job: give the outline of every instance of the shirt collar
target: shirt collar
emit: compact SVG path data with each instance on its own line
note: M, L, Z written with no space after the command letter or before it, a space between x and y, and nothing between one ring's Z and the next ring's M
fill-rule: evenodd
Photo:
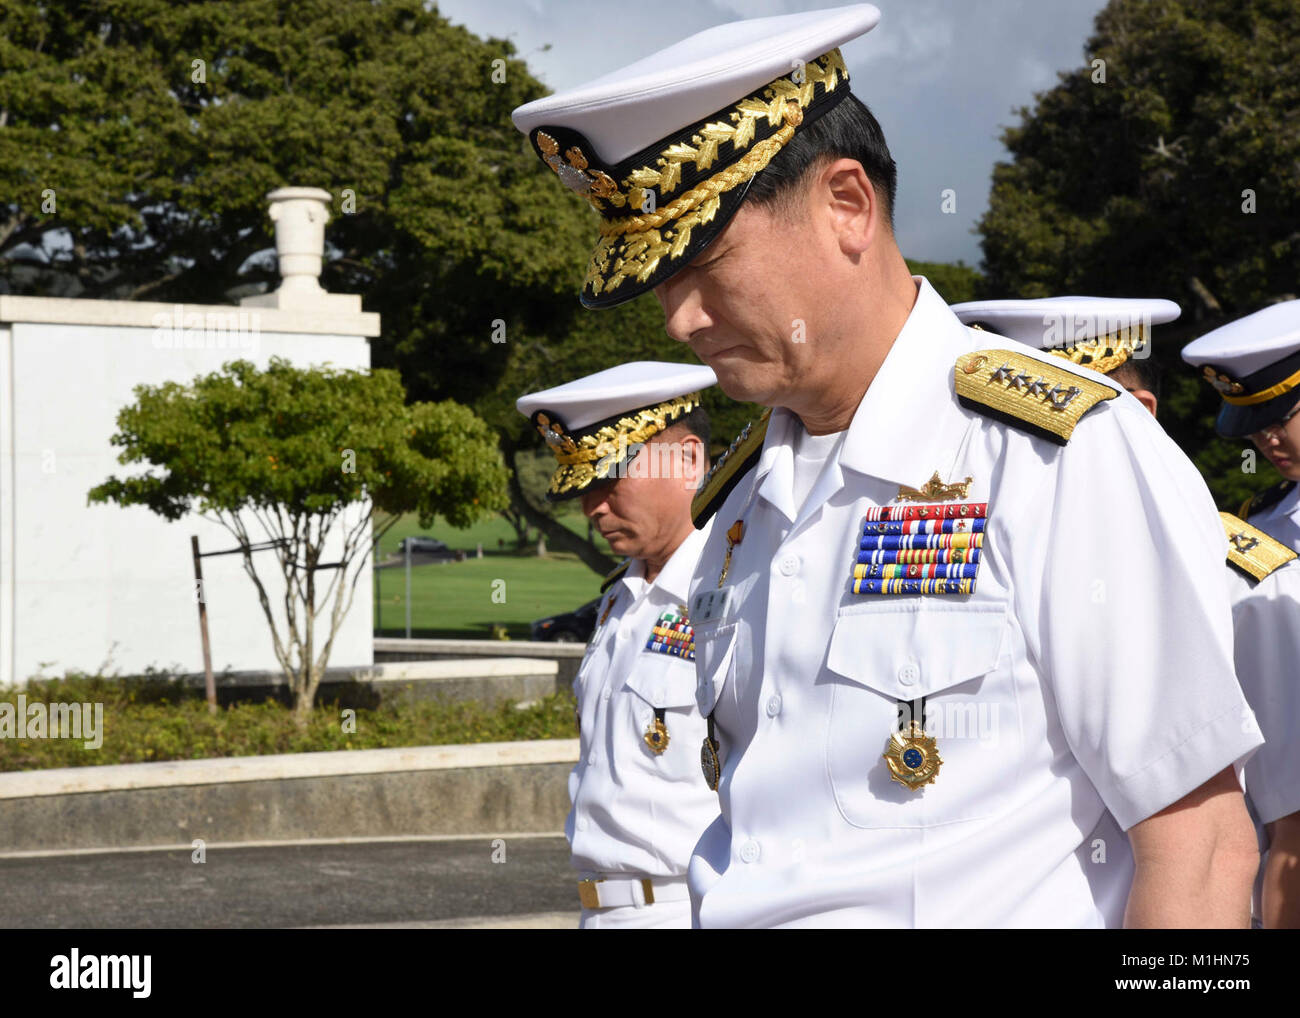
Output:
M919 486L937 469L942 476L955 458L957 439L949 428L940 426L943 418L965 420L953 388L953 365L959 355L977 347L970 333L924 277L913 276L918 288L916 303L854 415L839 455L838 466L894 483ZM773 409L754 480L758 494L793 521L797 512L792 504L793 442L799 424L793 413L785 408Z
M918 284L918 295L914 307L857 409L840 455L841 467L890 482L919 487L938 469L942 477L954 461L960 436L944 424L967 422L954 393L953 371L956 358L977 346L974 338L924 277L912 277Z
M679 604L686 602L698 559L711 527L711 523L698 531L694 527L689 534L672 554L650 586L662 591ZM637 599L645 592L644 571L644 560L634 559L621 580Z

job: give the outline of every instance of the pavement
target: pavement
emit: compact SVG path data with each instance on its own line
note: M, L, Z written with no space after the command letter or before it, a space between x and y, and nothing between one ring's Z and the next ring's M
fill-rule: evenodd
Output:
M85 851L0 857L0 928L34 929L231 928L398 928L402 929L493 928L577 928L578 912L576 885L564 836L505 836L495 839L482 836L336 840L206 847L204 862L195 862L193 849L143 849L128 851Z

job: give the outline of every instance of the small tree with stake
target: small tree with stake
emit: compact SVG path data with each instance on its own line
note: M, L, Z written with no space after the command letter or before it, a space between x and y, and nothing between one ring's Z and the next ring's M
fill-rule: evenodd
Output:
M222 524L237 541L272 634L275 652L291 689L295 720L305 726L340 623L348 612L370 548L404 512L417 512L423 528L438 514L458 528L507 505L505 469L493 431L467 408L454 402L408 404L397 372L296 368L283 358L273 358L264 372L246 360L227 363L220 372L198 377L188 386L174 382L135 388L136 402L120 410L112 443L122 448L121 464L146 463L152 468L140 476L110 478L90 491L89 502L143 506L173 522L191 511ZM272 543L285 583L283 619L277 618L252 552L263 537ZM343 544L334 562L321 558L337 528ZM345 522L345 511L355 503L366 507L355 522ZM389 518L372 534L376 508ZM327 620L318 628L318 617L328 609Z

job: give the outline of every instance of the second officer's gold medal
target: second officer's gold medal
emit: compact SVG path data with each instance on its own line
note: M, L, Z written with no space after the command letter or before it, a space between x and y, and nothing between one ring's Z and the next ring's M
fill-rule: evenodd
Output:
M892 733L883 757L887 763L892 779L914 791L934 781L942 763L935 738L925 735L921 724L913 719L905 730Z

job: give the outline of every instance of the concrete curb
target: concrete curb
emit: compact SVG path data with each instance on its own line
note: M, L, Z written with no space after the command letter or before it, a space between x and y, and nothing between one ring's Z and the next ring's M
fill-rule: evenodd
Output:
M19 772L0 775L0 853L162 846L201 840L214 843L330 838L490 834L561 831L568 811L567 777L578 754L578 740L544 741L309 753Z
M566 688L571 686L586 650L586 644L536 641L513 641L376 637L372 643L375 662L391 663L415 660L422 661L453 659L463 660L484 657L502 657L541 659L556 661L559 667L557 682Z
M572 674L563 679L561 661L538 655L498 656L479 655L469 658L402 659L369 666L327 668L317 694L317 702L327 702L337 697L354 706L375 706L386 699L419 700L476 700L490 705L505 700L532 701L570 687L582 656L572 661ZM259 699L269 696L288 701L288 686L282 673L274 671L242 671L215 676L219 701ZM205 682L203 674L187 674L181 680L190 688L201 691ZM499 649L500 642L484 641Z

